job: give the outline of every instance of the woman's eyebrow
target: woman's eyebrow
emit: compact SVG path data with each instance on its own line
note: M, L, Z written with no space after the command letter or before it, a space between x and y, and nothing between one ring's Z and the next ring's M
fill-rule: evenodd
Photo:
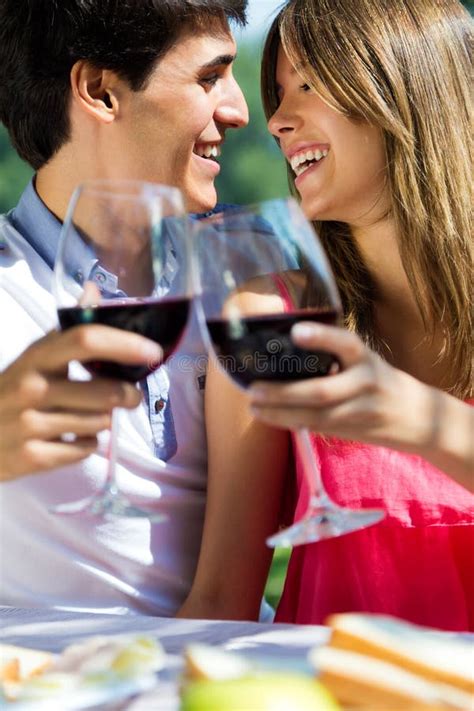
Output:
M202 70L211 69L215 67L224 65L227 66L233 63L236 58L236 55L228 54L224 54L216 57L210 61L204 64L199 68Z

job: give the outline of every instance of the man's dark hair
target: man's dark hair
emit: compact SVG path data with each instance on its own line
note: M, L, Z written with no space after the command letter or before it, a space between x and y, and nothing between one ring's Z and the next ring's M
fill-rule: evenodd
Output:
M48 162L69 137L70 70L77 60L87 60L99 68L113 70L136 92L144 87L158 59L166 53L185 29L210 32L217 22L229 20L245 25L247 0L0 0L0 121L4 123L17 153L36 170Z

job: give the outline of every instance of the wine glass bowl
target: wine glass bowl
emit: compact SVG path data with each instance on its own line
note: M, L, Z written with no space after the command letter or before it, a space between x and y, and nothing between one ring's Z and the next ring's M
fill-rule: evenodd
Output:
M201 319L205 327L209 351L220 367L240 387L246 388L256 381L286 382L329 376L341 369L337 359L332 353L299 349L291 339L291 328L300 321L342 325L342 305L331 268L317 236L296 202L292 198L269 201L230 210L203 220L195 228L196 255L199 267ZM268 545L297 545L347 533L379 521L386 514L380 509L349 510L338 506L327 496L313 452L308 431L302 428L295 433L296 445L313 492L309 509L302 520L267 540Z
M72 197L63 227L54 271L53 290L57 306L60 327L64 330L83 324L100 324L139 334L159 344L163 353L162 359L139 365L130 365L113 361L89 361L82 364L92 376L118 379L134 383L142 382L168 359L177 347L186 326L194 289L188 225L180 192L175 188L136 181L88 181L77 188ZM117 432L119 412L116 408L113 413L109 449L109 469L103 490L88 499L60 505L53 510L57 513L78 513L85 510L95 514L141 517L162 521L163 516L134 506L119 492L115 478L115 466L117 455Z

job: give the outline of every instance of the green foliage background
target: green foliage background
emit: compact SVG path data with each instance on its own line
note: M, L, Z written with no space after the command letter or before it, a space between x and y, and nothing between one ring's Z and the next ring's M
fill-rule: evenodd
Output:
M8 135L3 125L0 125L0 212L1 214L15 205L19 196L31 174L31 170L28 165L19 159L9 141Z
M222 202L250 203L274 197L288 195L288 187L285 163L275 142L268 132L260 98L260 65L261 47L259 43L240 43L235 68L235 75L244 92L249 106L250 120L248 127L237 131L229 129L223 151L222 162L222 170L217 182L219 197Z

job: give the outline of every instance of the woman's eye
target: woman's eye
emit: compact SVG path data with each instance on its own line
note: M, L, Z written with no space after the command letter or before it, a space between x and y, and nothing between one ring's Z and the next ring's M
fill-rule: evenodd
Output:
M301 89L306 92L307 92L311 91L311 87L306 83L300 86L300 90Z

